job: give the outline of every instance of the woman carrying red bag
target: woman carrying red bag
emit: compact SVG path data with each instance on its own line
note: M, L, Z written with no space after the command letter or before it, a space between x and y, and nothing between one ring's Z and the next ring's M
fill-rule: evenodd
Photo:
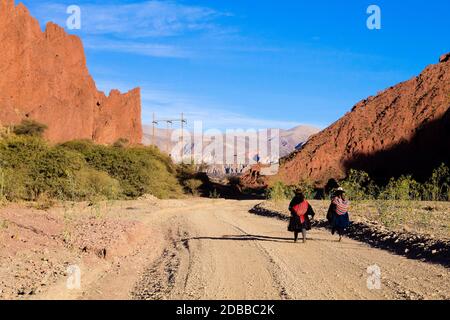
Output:
M315 213L311 206L305 198L303 193L299 190L295 190L295 196L292 200L289 206L289 211L291 212L291 216L290 221L288 227L288 231L294 232L294 242L297 242L299 233L301 232L303 236L303 243L306 243L306 231L311 229L311 221L314 217Z

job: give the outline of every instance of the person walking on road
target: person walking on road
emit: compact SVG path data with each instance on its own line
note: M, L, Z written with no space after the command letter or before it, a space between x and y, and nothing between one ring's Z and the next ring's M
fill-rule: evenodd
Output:
M332 197L331 203L328 211L327 218L331 226L333 235L337 232L339 236L339 242L341 242L346 229L348 228L350 223L349 218L349 211L348 213L350 203L346 198L344 189L340 187L336 189Z
M304 194L300 190L296 190L295 195L291 202L290 201L289 210L291 213L290 221L288 227L288 231L294 232L294 242L297 242L299 233L301 232L303 237L303 243L306 243L306 231L311 229L311 219L314 219L315 213L312 207L305 198Z

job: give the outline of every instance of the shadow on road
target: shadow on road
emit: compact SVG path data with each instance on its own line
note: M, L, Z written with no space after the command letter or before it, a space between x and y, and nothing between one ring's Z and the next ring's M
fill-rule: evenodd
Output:
M231 241L262 241L267 242L290 243L294 243L293 236L292 238L274 237L258 235L226 235L219 237L195 237L187 239L182 239L183 242L193 240L210 240ZM336 241L326 239L316 238L311 238L307 237L307 241L317 241L332 242Z

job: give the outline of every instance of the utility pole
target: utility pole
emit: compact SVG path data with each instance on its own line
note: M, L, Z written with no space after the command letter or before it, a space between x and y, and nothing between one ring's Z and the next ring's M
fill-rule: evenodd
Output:
M181 151L181 159L183 158L184 150L184 113L181 113L181 142L182 146Z
M170 130L172 128L172 124L173 124L172 120L167 120L166 123L166 150L169 155L170 155L170 139L171 135Z
M152 145L156 146L155 139L155 126L157 123L155 117L155 113L153 113L152 126Z
M155 113L153 113L153 117L152 140L153 145L156 145L155 140L155 128L159 123L164 122L166 123L166 140L167 138L166 145L167 153L170 154L170 130L168 129L171 129L174 122L176 122L174 123L180 122L182 131L181 138L182 146L184 142L184 125L187 124L187 120L184 117L184 113L181 113L181 118L175 119L157 119L155 115ZM183 148L181 151L183 156Z

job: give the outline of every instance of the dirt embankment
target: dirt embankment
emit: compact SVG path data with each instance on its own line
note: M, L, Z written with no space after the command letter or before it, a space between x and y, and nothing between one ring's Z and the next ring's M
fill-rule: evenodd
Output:
M114 265L120 259L131 255L136 249L136 245L143 241L147 236L152 234L153 230L143 222L142 209L144 202L103 202L95 204L81 203L65 203L49 210L37 210L25 205L14 204L0 209L0 299L32 298L44 293L63 279L67 278L70 266L76 266L81 267L85 270L108 268ZM145 206L145 212L150 212L158 208L156 202L146 201ZM142 214L134 216L133 212L139 208Z

